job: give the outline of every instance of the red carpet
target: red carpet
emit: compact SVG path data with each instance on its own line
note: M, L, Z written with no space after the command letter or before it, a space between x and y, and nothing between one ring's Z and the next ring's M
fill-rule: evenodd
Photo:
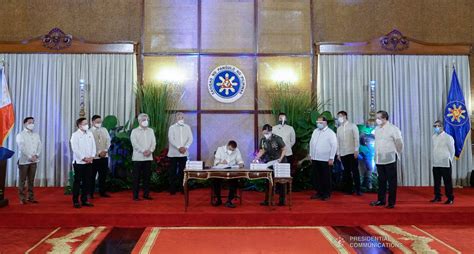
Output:
M0 253L76 253L93 254L112 253L116 254L141 253L164 253L171 254L192 253L196 254L203 253L209 254L216 253L345 253L441 253L446 254L453 253L473 253L473 245L474 229L470 226L400 225L370 225L359 227L218 227L169 227L125 228L97 227L30 229L0 229Z
M290 226L353 225L389 224L400 225L420 224L427 225L474 225L474 189L469 188L461 189L455 189L456 200L454 205L432 204L427 201L432 198L432 188L418 188L401 187L398 192L398 199L396 208L391 210L379 207L370 207L368 203L376 198L376 194L365 194L360 197L343 195L336 192L328 202L309 200L310 192L294 193L293 198L293 207L291 211L286 207L275 207L270 210L257 204L263 199L263 193L253 192L244 192L242 206L238 205L236 209L230 209L223 207L210 207L209 202L209 191L204 189L191 191L190 198L190 205L188 212L184 212L184 200L182 195L171 196L167 193L151 193L155 200L149 201L134 202L131 198L131 192L112 193L113 197L108 199L98 198L92 200L96 207L76 209L72 208L71 196L63 195L63 188L36 188L36 196L41 203L37 204L19 205L16 188L7 188L6 195L10 200L10 206L0 209L0 227L28 228L35 227L77 227L93 225L98 226L133 227L168 226Z

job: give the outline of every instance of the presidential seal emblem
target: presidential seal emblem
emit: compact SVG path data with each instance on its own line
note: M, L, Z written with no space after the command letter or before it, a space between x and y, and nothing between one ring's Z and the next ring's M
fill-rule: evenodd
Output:
M211 96L218 101L222 103L232 103L236 101L241 98L245 91L246 85L246 80L244 75L240 69L232 65L221 65L214 69L209 76L208 81L208 90Z
M464 124L467 120L467 112L466 107L464 103L460 101L452 101L446 106L445 115L445 119L446 123L447 123L454 126L460 126Z

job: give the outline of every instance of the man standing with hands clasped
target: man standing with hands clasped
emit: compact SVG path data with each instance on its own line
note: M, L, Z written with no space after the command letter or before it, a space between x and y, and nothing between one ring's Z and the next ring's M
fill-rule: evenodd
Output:
M182 183L184 175L184 171L189 153L188 149L191 145L193 141L193 137L191 129L189 125L185 124L184 119L184 114L179 111L176 115L177 122L169 127L168 137L169 139L169 146L168 157L171 158L171 164L169 170L169 191L171 195L175 195L178 189L182 192Z
M344 168L344 182L345 192L350 195L354 193L353 186L354 184L356 195L361 196L360 183L360 175L358 166L359 144L359 133L358 129L356 125L348 121L347 114L344 110L337 113L337 120L339 124L337 131L338 148L337 152L338 158L342 163Z
M95 180L98 173L99 189L99 193L101 197L111 197L106 192L106 178L109 171L108 164L108 151L110 147L111 143L111 139L109 134L106 128L102 127L102 118L98 115L94 115L92 118L92 123L93 125L91 129L95 139L96 147L97 152L93 162L90 197L93 198L95 190Z
M88 196L90 188L92 165L96 152L95 140L93 134L89 130L89 126L86 118L80 118L76 121L77 131L73 133L70 141L73 154L74 179L73 186L73 204L74 208L81 208L81 206L91 207L94 205L88 202ZM79 191L81 191L81 205L79 202Z
M152 200L150 193L149 186L151 175L151 165L153 158L152 154L156 146L156 140L153 129L149 128L149 118L147 114L141 113L137 117L139 124L138 128L133 129L130 138L133 148L133 153L132 157L133 165L133 200L140 201L139 197L140 183L142 180L143 192L143 198L147 200Z
M386 202L387 184L388 181L388 204L386 208L391 209L395 208L397 187L397 162L399 155L403 149L403 141L400 130L394 125L389 122L389 114L385 111L378 111L376 115L376 122L377 126L375 129L375 142L374 146L375 150L375 160L378 176L379 189L378 190L378 200L370 203L371 206L385 206Z
M315 194L311 196L311 199L320 199L324 201L328 200L331 195L331 178L332 168L337 149L337 138L335 133L328 126L327 118L320 116L317 120L317 129L314 130L310 142L310 148L309 153L312 161L313 175L313 182L316 192Z
M38 203L34 196L33 188L37 165L41 151L41 143L40 138L38 134L33 132L34 126L34 117L27 117L23 120L24 130L17 134L16 138L16 142L18 146L19 152L18 166L19 170L19 198L21 204L26 204L27 201L31 203ZM25 182L27 182L28 190L28 198L26 198L25 193Z
M452 180L452 163L455 153L455 143L453 137L446 133L443 129L442 121L438 121L434 122L434 134L432 137L432 162L434 182L434 199L429 202L433 202L431 203L441 202L441 180L442 178L445 186L445 194L447 198L444 204L453 204L454 200Z

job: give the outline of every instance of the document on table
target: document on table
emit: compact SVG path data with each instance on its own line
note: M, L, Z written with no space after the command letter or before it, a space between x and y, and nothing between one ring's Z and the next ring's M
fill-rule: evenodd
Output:
M267 162L267 168L273 166L278 163L278 160L275 160Z
M211 169L239 169L239 165L233 165L233 166L226 164L219 164L215 166Z

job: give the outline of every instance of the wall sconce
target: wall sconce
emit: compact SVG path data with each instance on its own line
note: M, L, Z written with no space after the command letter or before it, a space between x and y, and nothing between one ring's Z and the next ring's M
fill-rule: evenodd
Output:
M156 73L155 80L159 81L157 82L175 85L181 85L184 80L184 76L182 72L180 72L178 68L172 67L164 67L166 68L162 68Z
M295 72L291 69L280 69L274 71L272 77L273 81L274 81L279 85L294 85L298 80L298 78Z

